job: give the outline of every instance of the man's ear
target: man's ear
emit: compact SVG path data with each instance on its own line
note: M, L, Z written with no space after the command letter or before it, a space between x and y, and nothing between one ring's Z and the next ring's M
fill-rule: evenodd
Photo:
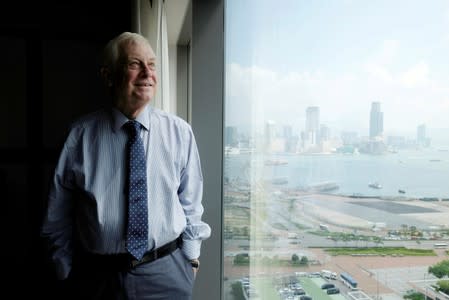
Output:
M112 87L112 79L111 72L107 66L102 66L100 69L100 75L103 79L107 87Z

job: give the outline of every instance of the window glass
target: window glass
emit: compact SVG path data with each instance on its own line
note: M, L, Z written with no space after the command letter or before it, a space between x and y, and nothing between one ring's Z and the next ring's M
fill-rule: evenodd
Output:
M225 81L224 188L224 299L299 299L302 294L318 299L402 299L406 295L415 293L443 299L441 292L449 293L449 287L439 278L448 275L449 221L449 1L307 1L227 0L226 4L225 35L226 71Z

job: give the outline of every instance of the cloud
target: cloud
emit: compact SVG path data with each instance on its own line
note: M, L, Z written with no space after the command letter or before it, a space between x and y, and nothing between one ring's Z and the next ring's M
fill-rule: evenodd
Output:
M388 69L384 66L369 62L365 64L363 70L364 68L365 72L376 79L380 80L387 83L393 82L393 78Z
M429 74L429 68L428 64L424 62L420 62L410 68L401 74L399 79L402 84L407 87L414 87L419 86L426 85L430 83Z
M293 126L296 133L304 129L305 119L305 111L308 106L320 106L320 122L327 125L335 132L342 130L359 130L361 134L366 134L369 121L369 110L373 101L380 101L384 116L386 130L407 131L414 133L418 124L425 123L430 127L449 128L447 117L449 113L448 99L449 91L448 83L442 84L430 79L431 70L425 62L420 62L394 74L386 67L366 64L357 71L350 73L331 74L322 70L303 72L280 73L257 66L243 67L237 64L228 64L227 71L225 113L226 125L261 130L267 120L273 120L280 126L288 124Z

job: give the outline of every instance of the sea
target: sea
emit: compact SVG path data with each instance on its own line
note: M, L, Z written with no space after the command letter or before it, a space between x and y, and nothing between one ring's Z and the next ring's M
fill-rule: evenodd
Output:
M325 154L268 154L256 153L234 154L225 156L224 167L224 175L226 180L237 182L247 183L257 178L266 182L280 182L279 187L297 188L301 189L326 182L335 183L339 188L327 192L333 194L351 196L396 197L449 199L449 146L447 147L400 150L379 155L361 154L343 154L339 153ZM283 161L283 163L267 165L262 163L269 160ZM378 183L381 188L373 188L368 185L372 183Z

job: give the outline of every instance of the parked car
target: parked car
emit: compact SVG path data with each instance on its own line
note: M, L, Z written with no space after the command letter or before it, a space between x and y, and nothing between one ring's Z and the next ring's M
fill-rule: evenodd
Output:
M295 296L296 295L305 295L305 291L301 288L297 289L294 289L293 291Z
M313 300L311 296L304 295L299 298L301 300Z
M324 283L321 287L321 289L326 289L335 288L335 285L331 283Z
M321 277L321 273L319 272L311 272L313 273L309 273L308 276L308 277L312 278L316 278Z
M328 288L327 290L327 294L337 294L341 291L339 289L334 287L335 288Z

